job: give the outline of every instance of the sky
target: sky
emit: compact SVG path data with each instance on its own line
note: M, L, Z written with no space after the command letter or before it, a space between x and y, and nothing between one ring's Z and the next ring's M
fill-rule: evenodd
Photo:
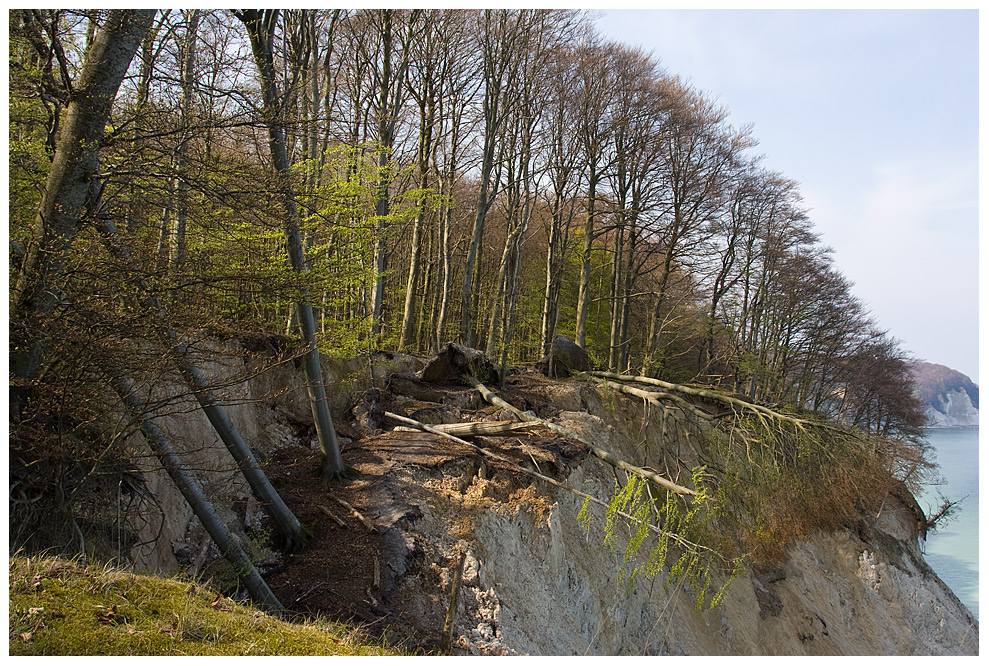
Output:
M767 166L800 183L803 200L823 244L833 248L835 264L855 285L852 292L865 302L878 325L900 341L903 349L916 358L954 368L979 383L978 353L979 215L978 13L974 10L605 10L596 24L604 37L653 52L667 72L680 77L728 109L731 125L751 125Z

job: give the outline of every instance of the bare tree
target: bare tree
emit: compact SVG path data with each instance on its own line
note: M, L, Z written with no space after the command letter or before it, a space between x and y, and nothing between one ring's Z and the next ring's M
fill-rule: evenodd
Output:
M577 123L587 187L587 197L577 310L575 341L578 346L586 349L588 311L591 303L591 264L594 241L597 236L596 222L598 187L606 174L613 156L611 142L613 129L609 112L614 86L613 72L611 66L612 51L609 46L595 43L589 43L579 46L575 54L578 62L578 83L580 112Z
M475 220L465 265L461 297L461 338L467 346L475 345L474 314L477 308L477 276L485 219L500 189L504 146L500 138L510 110L510 100L514 93L524 29L534 10L483 9L478 41L482 59L483 101L484 126Z
M659 228L655 230L661 240L664 258L653 302L653 311L642 369L647 374L661 368L664 361L660 348L663 331L663 313L674 268L703 244L709 228L708 224L719 207L730 165L750 143L747 130L735 131L723 124L728 111L715 106L698 93L685 88L675 81L669 81L670 93L679 101L673 112L669 131L665 133L663 145L665 204Z

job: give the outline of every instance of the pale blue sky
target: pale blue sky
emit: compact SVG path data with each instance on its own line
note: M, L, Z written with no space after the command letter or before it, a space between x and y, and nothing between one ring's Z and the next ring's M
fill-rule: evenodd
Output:
M978 382L978 100L978 13L974 11L852 10L613 10L604 12L597 26L608 38L653 51L667 70L717 99L730 110L729 122L736 125L750 124L768 166L801 183L801 193L824 243L834 248L836 265L855 283L854 293L866 302L875 319L917 357L957 369Z

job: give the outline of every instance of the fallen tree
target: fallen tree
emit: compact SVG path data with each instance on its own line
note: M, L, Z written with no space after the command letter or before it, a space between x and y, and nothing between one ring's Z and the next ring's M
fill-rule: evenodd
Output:
M682 495L696 495L695 491L668 480L653 472L631 464L621 459L609 452L582 438L577 434L557 424L543 420L531 414L523 412L498 396L473 376L467 375L464 379L472 386L491 404L508 410L514 414L521 420L526 422L539 423L563 436L580 442L587 446L595 456L613 466L652 482L662 487Z
M623 384L609 383L603 380L597 380L601 385L610 387L627 394L642 398L659 407L666 408L670 406L663 401L671 402L685 412L690 414L699 419L710 422L717 418L717 415L708 413L675 394L667 392L655 392L647 391Z
M152 418L144 402L137 394L133 381L121 373L112 371L111 375L116 392L135 418L140 429L155 455L225 558L230 564L255 601L269 611L281 612L284 608L257 570L238 540L218 515L213 505L208 499L201 485L180 459L171 443L161 430L153 423Z
M422 431L431 433L472 448L484 456L497 461L516 471L538 479L565 490L607 509L636 525L647 525L648 529L657 534L675 541L684 547L706 551L724 560L722 556L712 549L702 545L687 540L677 534L666 531L650 523L644 523L641 517L619 510L614 510L608 503L594 496L574 488L568 483L559 481L543 474L520 466L508 459L465 440L438 429L410 418L389 412L385 412L384 417L412 426ZM695 494L688 489L683 488L686 494ZM542 425L549 425L546 421Z
M540 425L546 425L543 421L532 422L498 421L496 422L472 422L445 424L439 424L432 427L438 430L456 436L489 435L499 435L522 430L527 430ZM394 430L403 431L413 431L418 429L410 427L397 426Z
M783 414L764 406L715 391L676 384L650 377L625 375L600 371L588 371L587 375L620 381L654 385L672 392L684 394L727 405L733 409L752 412L761 418L765 417L793 424L804 430L806 426L830 428L836 428L828 424ZM650 392L620 384L610 384L619 390L630 394L648 398L667 399L676 398L669 393ZM714 415L705 415L709 420Z

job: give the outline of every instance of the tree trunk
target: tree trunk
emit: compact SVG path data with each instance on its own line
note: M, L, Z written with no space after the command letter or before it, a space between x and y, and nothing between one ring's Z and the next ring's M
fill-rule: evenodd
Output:
M138 420L141 430L155 455L223 555L228 560L255 601L270 611L281 612L284 608L257 570L237 539L218 515L206 496L201 485L180 460L171 443L152 421L144 403L137 395L132 380L121 374L114 374L113 381L116 391L131 412Z
M587 320L590 300L591 263L594 235L594 227L596 188L598 176L592 168L589 178L588 197L588 208L585 220L583 251L581 257L581 268L578 298L577 319L575 335L575 343L583 349L586 349Z
M244 23L250 37L255 60L261 79L272 164L278 179L286 215L284 227L287 248L293 270L301 274L308 273L300 231L300 219L291 182L291 167L288 158L284 131L279 120L280 97L277 89L273 60L273 41L274 21L278 10L267 11L262 15L255 10L244 10L237 15ZM301 336L305 345L304 364L307 377L307 388L321 450L323 455L322 474L324 484L345 474L346 468L343 462L327 401L320 362L314 316L308 289L303 289L296 307Z
M12 300L10 370L18 379L30 381L38 378L47 342L46 323L59 304L52 288L60 280L74 240L80 228L82 212L88 195L90 182L98 170L100 144L113 102L121 82L135 54L152 23L157 10L112 10L88 52L67 111L34 226L34 239L29 246ZM19 413L28 388L11 384L11 414Z
M285 550L291 552L299 550L305 545L307 538L298 519L286 505L261 469L251 450L209 387L209 383L190 359L186 345L180 342L178 334L167 326L167 314L159 299L142 278L136 277L130 280L143 297L145 304L162 322L156 329L169 354L192 391L211 424L237 463L257 498L271 515L283 539ZM131 268L131 275L140 275L133 269L131 255L123 245L112 220L96 211L98 228L110 253L119 261ZM98 207L98 194L93 200Z
M180 109L180 121L181 125L180 142L176 149L175 165L176 173L175 193L177 198L175 226L170 255L170 264L173 269L181 268L186 258L186 231L189 209L189 185L187 177L187 157L192 106L194 87L196 79L195 62L198 29L201 13L199 9L192 9L188 15L182 66L182 99Z

